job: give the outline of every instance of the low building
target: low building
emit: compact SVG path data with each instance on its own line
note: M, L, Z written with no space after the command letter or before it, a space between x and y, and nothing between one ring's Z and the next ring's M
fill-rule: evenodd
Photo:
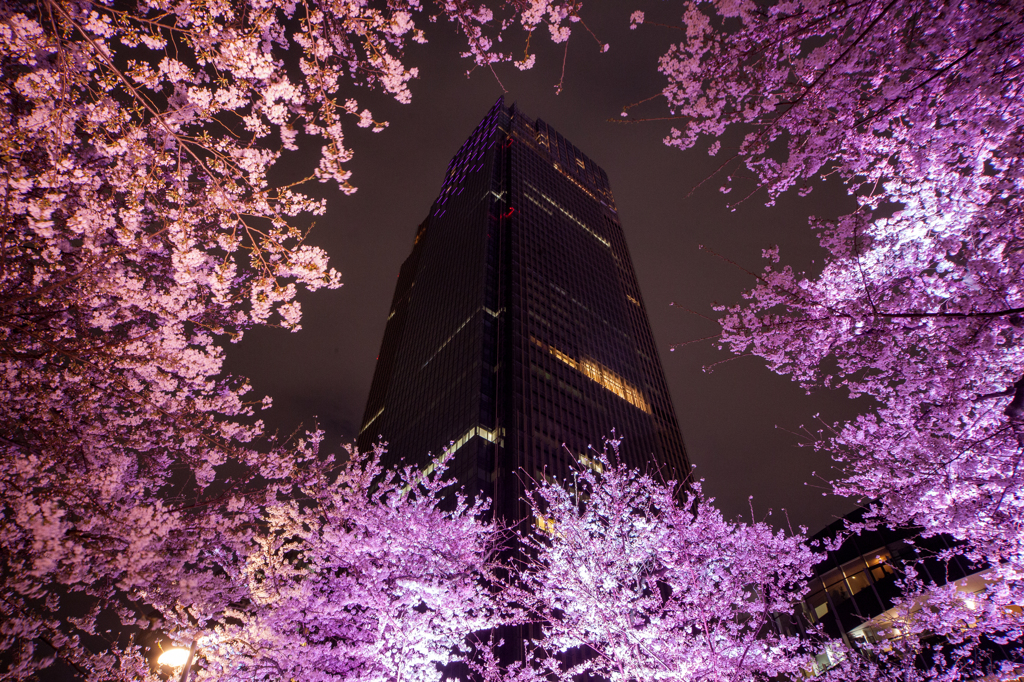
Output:
M885 638L897 616L894 603L901 593L897 583L906 565L913 564L924 581L941 587L955 580L958 591L972 594L985 589L990 568L983 565L973 565L961 555L948 560L940 559L940 555L956 547L955 541L947 536L919 537L919 528L880 528L848 537L837 549L828 551L825 559L813 568L809 592L792 614L778 616L777 623L782 632L793 635L806 635L817 628L828 639L842 641L846 646L856 648L864 643L876 643ZM848 522L857 522L863 520L864 510L859 510L818 532L811 540L823 544L843 532ZM833 667L841 654L838 650L824 649L818 654L814 673ZM995 658L1008 660L1014 652L993 642L986 642Z

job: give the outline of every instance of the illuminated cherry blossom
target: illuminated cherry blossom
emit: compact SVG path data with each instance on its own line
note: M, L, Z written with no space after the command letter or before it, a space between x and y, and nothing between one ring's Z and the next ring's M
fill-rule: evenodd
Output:
M528 558L521 574L523 619L540 624L544 638L529 645L537 648L531 666L505 670L486 660L479 667L492 678L547 680L550 673L567 682L586 672L614 682L655 679L724 681L769 678L778 675L800 676L811 663L798 638L779 635L772 620L779 614L788 614L805 589L805 577L818 557L804 543L804 538L773 530L768 524L729 522L701 495L699 483L692 483L682 496L677 485L628 468L616 461L617 441L610 441L611 450L593 456L592 464L565 482L539 481L528 498L537 530L519 535Z
M576 18L576 5L538 1L526 6L444 1L425 7L417 0L324 2L183 0L15 2L0 6L0 174L0 652L14 679L28 677L56 653L97 679L145 676L138 650L108 634L145 616L155 604L173 605L182 625L219 619L226 594L247 594L228 569L247 555L266 523L294 524L294 512L272 507L291 488L301 454L259 442L262 426L253 413L270 401L250 398L245 380L223 375L223 346L256 324L300 328L299 289L336 288L342 283L322 250L305 243L307 224L325 205L302 192L302 183L325 182L352 193L345 133L353 125L380 131L386 127L352 95L362 85L408 103L417 68L405 62L404 47L427 39L422 25L437 17L455 24L467 40L465 53L479 65L513 61L493 46L508 27L547 28L558 41ZM313 150L309 177L297 184L275 185L271 170L296 149ZM220 564L204 554L210 547L232 555ZM304 466L316 472L319 460L306 457Z
M837 493L874 501L877 518L892 525L920 525L927 534L945 533L963 541L969 558L992 565L1001 587L991 593L1006 608L1024 603L1024 466L1024 322L1022 192L1024 5L1020 1L935 3L891 0L840 3L787 0L767 5L746 0L719 0L687 4L683 18L685 36L660 61L669 108L681 121L665 141L684 150L714 137L708 153L722 155L721 136L737 134L740 147L723 162L724 190L743 188L739 202L764 191L770 204L783 191L809 192L827 174L841 177L860 208L833 221L811 219L827 256L822 271L803 275L781 264L777 248L764 251L769 262L742 305L723 309L721 342L734 353L760 356L774 372L788 375L807 389L823 386L874 399L875 407L852 422L823 430L814 445L833 454L843 473L835 484ZM753 173L753 187L739 180L738 165ZM1006 625L992 622L993 633Z
M209 574L192 584L145 595L168 615L164 624L180 639L198 641L195 679L227 680L278 679L329 680L440 680L439 668L456 659L467 635L494 626L501 611L486 586L494 565L493 555L499 538L491 525L478 520L487 509L486 502L466 503L444 478L446 456L436 461L427 477L412 469L385 475L379 464L380 450L364 456L348 452L345 465L325 471L315 440L305 448L307 461L317 461L319 466L298 466L292 480L298 494L288 499L282 494L260 506L260 530L239 537L240 542L219 552L209 546L200 552L199 563L223 569L224 578Z

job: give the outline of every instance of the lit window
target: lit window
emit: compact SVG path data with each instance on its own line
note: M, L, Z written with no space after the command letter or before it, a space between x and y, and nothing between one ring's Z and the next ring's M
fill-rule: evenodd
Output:
M535 523L538 529L543 533L553 536L556 528L556 521L542 515L535 515Z
M471 428L456 440L451 441L449 445L445 450L446 456L450 458L463 446L473 438L478 436L484 440L498 445L503 447L503 429L498 429L490 430L480 426L476 426ZM428 477L436 470L436 460L422 470L423 477ZM401 489L401 493L405 494L411 489L411 485L406 485Z
M383 412L385 407L381 407L371 419L364 425L360 431L360 436Z
M536 205L540 209L548 214L553 216L553 213L548 209L542 205L535 199L529 194L523 195L532 203Z
M481 307L471 315L458 327L423 364L420 369L425 368L473 319L480 310L485 310L493 316L497 316L497 314L487 308Z
M652 413L649 405L640 391L614 372L593 360L586 358L578 361L555 348L531 337L532 341L537 345L547 349L549 353L559 360L580 372L592 380L631 404L647 413Z
M577 180L564 170L559 163L553 162L553 167L567 179L589 196L607 207L614 212L616 210L610 206L604 201L597 196L589 189L585 187ZM608 194L610 199L610 193L605 190L601 190Z
M589 457L585 454L579 454L579 462L592 471L598 474L603 474L604 470L604 465L599 460Z

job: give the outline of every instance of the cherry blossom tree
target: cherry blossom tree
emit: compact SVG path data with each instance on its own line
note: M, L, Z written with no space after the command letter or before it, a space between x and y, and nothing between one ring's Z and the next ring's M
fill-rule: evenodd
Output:
M254 324L300 328L297 291L341 286L323 251L305 243L309 219L324 212L324 203L303 193L303 183L326 182L352 193L344 131L355 125L379 131L386 126L350 95L356 87L373 88L407 103L417 70L403 60L406 45L427 40L420 16L453 22L466 38L465 55L482 67L514 58L495 48L495 41L516 23L527 32L546 28L555 42L566 41L577 6L541 0L497 6L503 18L482 3L442 0L425 9L419 1L279 2L16 0L0 6L0 211L0 656L14 661L6 675L22 679L56 652L96 678L148 675L134 648L106 657L88 656L87 641L104 638L105 617L131 623L160 599L198 622L222 611L185 600L185 593L213 600L210 583L231 573L201 552L209 545L239 561L266 524L294 524L296 512L269 507L292 485L298 463L314 471L322 462L260 441L262 426L253 411L270 400L250 400L245 380L222 374L223 343L237 340ZM272 171L301 145L318 149L306 179L275 185ZM63 617L74 602L87 604L76 617ZM267 553L282 551L268 539Z
M779 613L789 614L805 589L804 579L817 558L800 536L774 532L768 524L727 522L701 493L699 483L692 483L682 495L674 482L664 482L617 462L617 441L611 440L609 451L593 455L597 471L587 467L565 482L539 481L527 496L537 529L519 534L528 559L520 576L525 620L540 624L544 639L531 643L536 649L532 664L504 670L491 659L478 666L492 678L572 680L585 673L610 680L734 680L767 679L781 675L799 676L811 664L800 639L779 634L772 619Z
M457 657L466 635L495 625L504 612L493 590L494 551L501 537L493 525L482 521L487 501L466 502L444 477L449 456L439 457L426 475L414 469L385 473L380 466L381 449L365 454L346 451L342 465L319 453L319 433L291 448L280 452L279 464L291 470L289 478L252 492L230 490L200 513L153 503L132 508L137 521L123 536L136 538L130 546L118 537L105 538L107 553L73 542L78 528L69 529L72 540L54 539L89 562L50 552L55 565L44 575L93 598L81 614L40 585L39 552L27 547L22 565L14 564L5 584L3 633L12 663L3 677L26 679L59 657L89 680L159 679L149 653L136 641L117 632L157 626L171 642L196 645L191 680L277 680L440 679L440 669Z
M193 679L238 680L439 680L441 668L455 658L467 635L495 625L501 612L490 588L495 549L500 538L492 525L479 520L487 509L486 501L466 502L444 477L448 456L437 459L428 476L409 468L398 474L381 471L378 450L364 457L350 451L340 471L301 466L293 479L298 496L281 496L256 510L262 521L258 530L239 537L240 542L219 552L204 547L200 561L224 570L222 576L207 574L183 588L178 585L146 595L167 615L166 622L183 641L196 640L198 659ZM316 457L316 443L305 446L307 460Z
M811 219L827 257L821 273L801 274L779 264L778 249L764 251L770 263L756 278L744 304L723 309L721 343L735 353L755 355L805 387L846 388L852 397L870 396L877 406L853 421L823 430L815 445L832 453L843 471L836 492L875 501L878 517L891 524L921 526L927 534L947 533L964 542L970 559L990 563L1009 587L1003 606L1024 603L1020 585L1024 510L1024 360L1022 187L1024 6L1018 1L927 3L893 0L819 3L790 0L769 4L718 0L686 5L680 42L671 46L660 62L668 105L680 121L665 143L685 150L712 136L711 155L725 154L723 191L745 187L741 201L764 190L769 202L794 187L803 195L828 174L841 177L860 207L834 221ZM721 138L728 132L737 136L739 148L724 153ZM753 186L732 178L739 165L753 173ZM635 13L634 27L646 18Z

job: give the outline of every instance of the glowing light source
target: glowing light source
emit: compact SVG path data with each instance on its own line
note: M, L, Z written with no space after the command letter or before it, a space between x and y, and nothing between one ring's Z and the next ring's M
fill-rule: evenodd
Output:
M536 515L534 518L536 526L542 533L553 536L555 535L557 525L554 520L542 515Z
M555 348L531 337L533 342L540 347L547 348L548 352L559 360L580 372L596 383L645 412L651 413L650 406L640 391L608 368L588 358L584 358L578 361Z
M159 657L157 663L161 666L168 666L174 668L184 666L188 660L190 652L188 648L174 647L163 651Z

